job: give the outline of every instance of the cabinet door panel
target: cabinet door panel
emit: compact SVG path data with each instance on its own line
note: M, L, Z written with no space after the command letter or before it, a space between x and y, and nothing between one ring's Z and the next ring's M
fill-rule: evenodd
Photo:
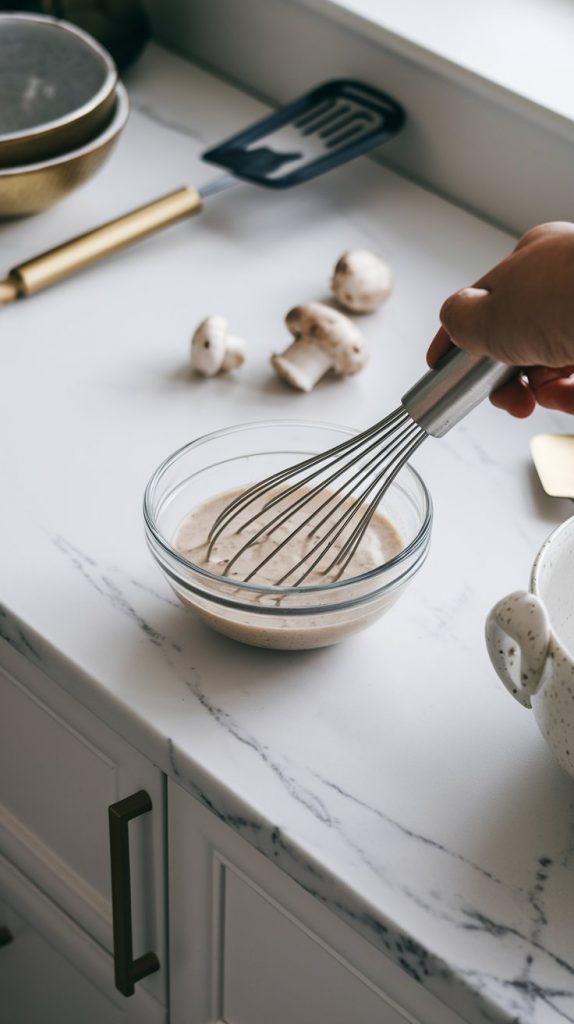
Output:
M111 953L113 949L108 811L109 805L143 788L151 797L152 811L129 823L134 951L135 958L151 950L165 963L164 862L164 781L161 772L102 722L71 698L63 689L16 654L0 646L0 849L34 882ZM166 973L162 970L139 983L161 998L166 999Z
M171 1024L313 1024L419 1024L462 1024L462 1019L314 898L172 780L168 780L170 948L170 992Z
M370 984L329 948L232 870L225 871L223 946L223 1020L228 1024L267 1024L271 1020L276 1024L311 1024L328 1020L330 1024L404 1024L414 1021L391 1005L380 990Z
M166 1008L141 989L133 999L125 999L114 989L111 957L71 921L11 865L0 858L0 926L9 930L12 938L8 944L0 946L0 1019L7 1024L134 1024L167 1024Z
M117 765L61 717L0 671L3 713L2 742L0 746L0 800L10 815L91 886L96 893L105 898L108 885L108 856L106 827L102 827L101 808L114 802L117 784Z

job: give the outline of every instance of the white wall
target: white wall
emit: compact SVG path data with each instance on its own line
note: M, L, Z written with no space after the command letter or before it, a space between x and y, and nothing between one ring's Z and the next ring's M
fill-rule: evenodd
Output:
M289 0L147 0L156 36L162 42L272 102L281 102L326 78L344 76L357 77L387 90L405 106L410 120L400 137L380 149L377 157L403 173L503 227L519 233L535 223L551 219L571 219L574 215L574 125L506 92L502 87L487 88L480 80L460 75L447 63L430 68L427 62L398 52L401 46L370 41L350 27Z

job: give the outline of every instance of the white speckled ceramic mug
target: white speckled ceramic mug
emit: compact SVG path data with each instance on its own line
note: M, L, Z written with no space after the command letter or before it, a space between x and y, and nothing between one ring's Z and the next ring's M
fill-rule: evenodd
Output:
M562 767L574 777L574 516L560 526L549 536L536 556L531 572L529 592L516 591L498 602L488 616L486 624L486 642L492 663L504 685L523 706L532 708L540 729Z

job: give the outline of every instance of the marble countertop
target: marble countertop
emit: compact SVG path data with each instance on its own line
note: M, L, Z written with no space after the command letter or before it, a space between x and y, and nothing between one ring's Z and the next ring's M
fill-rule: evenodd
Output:
M337 647L297 654L250 649L214 634L178 605L150 559L143 537L141 499L146 480L162 457L200 433L240 421L289 416L366 426L392 407L424 369L424 355L442 299L496 261L513 245L510 237L366 159L300 189L277 195L245 186L213 199L200 216L31 299L1 310L3 369L0 379L0 420L3 439L0 568L1 634L267 855L273 853L283 869L469 1021L574 1022L574 948L571 923L574 900L574 786L554 764L531 715L512 701L491 670L482 637L486 611L503 594L526 584L533 555L549 531L571 513L569 503L544 497L529 465L528 442L533 432L572 429L565 416L540 411L529 421L516 422L485 404L443 440L427 441L414 460L434 495L435 521L431 554L419 576L386 619ZM262 105L219 80L153 46L127 78L133 106L129 124L110 162L95 180L46 214L0 227L4 267L182 184L207 182L213 172L198 159L202 148L258 115ZM393 267L397 285L386 308L361 322L372 353L369 371L345 382L325 381L310 395L296 394L274 378L267 357L288 342L282 316L296 302L324 297L335 258L357 245L379 250ZM250 345L249 362L231 378L193 380L188 369L189 334L200 319L217 310Z

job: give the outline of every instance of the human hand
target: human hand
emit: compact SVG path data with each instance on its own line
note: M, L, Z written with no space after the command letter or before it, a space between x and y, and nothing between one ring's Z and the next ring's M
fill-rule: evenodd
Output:
M512 253L485 275L472 288L465 288L446 299L440 311L441 326L428 350L427 360L431 368L451 346L451 342L473 354L487 356L520 368L521 373L491 395L492 403L518 417L528 416L538 403L548 408L574 413L574 223L554 222L533 228L520 239Z

